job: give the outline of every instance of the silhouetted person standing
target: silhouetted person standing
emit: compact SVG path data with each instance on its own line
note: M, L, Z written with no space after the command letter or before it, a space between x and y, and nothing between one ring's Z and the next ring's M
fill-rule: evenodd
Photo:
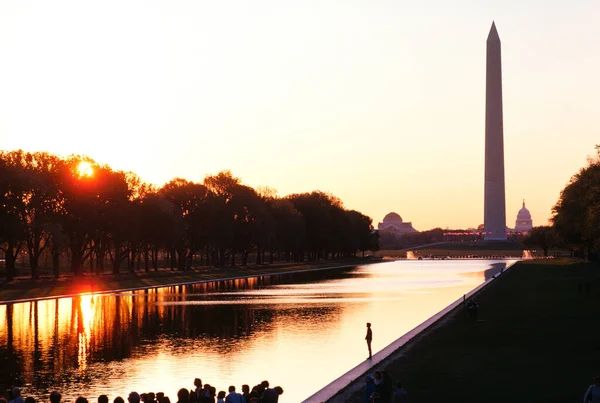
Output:
M371 323L368 323L366 324L367 328L367 333L365 339L368 347L369 355L368 359L371 359L372 357L372 350L371 345L373 336L372 335Z
M474 300L473 303L472 316L473 314L473 321L477 321L478 320L478 316L479 304L477 300Z
M600 377L595 377L593 380L594 384L590 385L586 392L584 396L584 403L590 403L588 402L595 403L600 402Z
M202 382L200 378L195 378L194 380L194 384L195 388L193 391L196 402L197 401L201 401L200 397L204 395L203 385Z
M375 392L375 385L373 376L369 374L370 375L367 375L365 379L366 383L364 394L365 400L364 398L364 403L370 403L372 393Z
M20 388L16 387L13 387L11 391L12 396L12 400L10 400L10 403L23 403L24 401L20 391Z
M249 385L245 384L243 385L242 386L242 395L244 399L244 403L248 403L250 400L250 390Z
M407 403L408 401L408 394L403 388L402 382L398 381L396 384L396 389L393 394L392 397L393 398L392 403Z
M279 396L283 393L283 389L281 387L277 386L273 388L267 388L264 392L262 398L262 403L278 403Z
M61 401L62 396L61 395L58 391L52 391L50 394L50 403L60 403Z
M226 396L225 401L227 403L245 403L245 400L242 394L236 392L235 386L231 385L228 390L229 390L229 394Z

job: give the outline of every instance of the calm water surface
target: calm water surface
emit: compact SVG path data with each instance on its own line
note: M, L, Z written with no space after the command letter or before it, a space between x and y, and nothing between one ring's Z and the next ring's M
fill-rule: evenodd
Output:
M367 320L373 324L373 351L378 351L485 280L513 261L402 261L291 275L270 276L176 287L168 287L115 294L76 297L0 306L0 394L13 385L23 385L24 394L47 400L49 391L56 389L62 391L65 402L73 402L80 394L95 402L98 395L107 394L111 400L120 395L126 397L130 391L147 392L165 392L175 403L177 390L182 387L192 388L193 379L197 377L223 391L233 384L240 390L242 384L254 385L265 379L285 390L279 402L299 402L364 360L368 354L364 339Z

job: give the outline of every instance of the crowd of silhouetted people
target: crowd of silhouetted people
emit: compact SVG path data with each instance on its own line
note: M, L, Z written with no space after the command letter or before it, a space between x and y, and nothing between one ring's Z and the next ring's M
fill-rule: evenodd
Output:
M376 371L372 374L367 375L365 379L364 400L365 403L408 403L408 394L404 389L402 383L394 380L389 372L385 370L380 371Z
M185 388L181 388L177 393L177 398L176 403L278 403L279 396L283 393L283 389L279 386L270 389L269 382L265 380L252 388L248 385L242 385L241 389L241 393L237 392L235 386L229 386L228 393L222 390L217 392L216 388L207 383L203 384L200 378L194 379L194 388L189 390ZM128 403L171 403L171 399L162 392L157 392L139 393L134 391L127 396ZM15 386L11 391L8 402L5 398L0 397L0 403L39 403L32 397L23 397L19 388ZM51 391L49 399L49 403L63 403L61 394L57 391ZM110 403L107 395L100 395L97 399L97 403L106 403ZM83 396L79 396L74 403L96 403L92 400L91 402ZM125 403L125 400L119 396L114 398L112 403Z

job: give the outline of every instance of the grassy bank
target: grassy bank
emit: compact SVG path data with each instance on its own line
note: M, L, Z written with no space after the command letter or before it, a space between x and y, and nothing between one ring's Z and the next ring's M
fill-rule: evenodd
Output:
M375 257L398 257L402 258L406 257L407 251L411 251L414 257L426 257L430 256L443 257L457 257L476 256L480 257L503 256L521 256L523 252L523 247L521 243L512 241L501 242L480 241L476 242L441 242L402 249L392 250L382 250L375 252Z
M162 286L177 283L208 281L234 277L266 275L276 273L349 265L373 263L370 259L350 259L327 261L323 261L316 263L298 263L248 266L246 267L222 268L206 267L182 272L163 269L156 272L139 272L114 275L110 274L100 275L88 275L76 278L66 276L56 280L47 278L35 281L31 280L18 280L0 285L0 302L14 300L22 300L34 298L43 298L87 292L100 292L121 289Z
M407 258L407 252L411 252L413 259L420 257L427 258L475 258L508 257L521 257L523 254L523 250L517 250L505 249L503 250L491 249L468 250L436 248L432 247L414 250L408 250L404 249L400 250L391 250L379 251L374 254L375 257L384 258ZM544 254L536 251L531 255L540 257Z
M520 262L483 290L478 297L480 304L479 322L470 322L458 311L442 325L426 333L404 348L400 356L376 369L387 368L396 380L403 380L412 403L441 401L466 403L473 402L565 402L580 401L593 376L600 375L600 348L598 343L600 327L600 266L557 259L553 262L543 261ZM364 402L362 389L345 400L352 402Z

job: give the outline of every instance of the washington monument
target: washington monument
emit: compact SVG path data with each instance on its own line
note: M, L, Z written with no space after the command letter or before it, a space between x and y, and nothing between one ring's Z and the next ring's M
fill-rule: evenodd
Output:
M484 195L484 240L506 240L505 182L504 175L503 128L502 91L501 44L495 24L493 22L487 40L486 79L486 105L485 128L485 172Z

